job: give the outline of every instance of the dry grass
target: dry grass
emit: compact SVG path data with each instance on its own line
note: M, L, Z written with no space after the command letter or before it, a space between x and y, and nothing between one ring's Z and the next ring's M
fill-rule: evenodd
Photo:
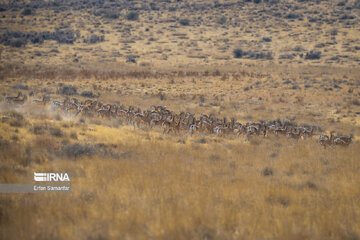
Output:
M64 120L56 121L55 116L49 115L41 119L29 112L27 119L32 125L46 126L43 134L34 134L30 127L17 128L22 139L16 143L9 139L14 129L10 124L6 123L1 126L2 145L9 140L11 148L1 148L1 183L27 183L35 171L69 171L72 175L72 194L29 194L1 195L1 239L64 239L68 238L87 239L143 239L147 238L164 239L255 239L259 238L278 239L357 239L360 235L359 217L360 213L359 188L360 178L358 172L360 164L356 156L360 155L358 141L347 148L323 149L317 144L315 139L297 142L279 138L257 138L247 141L241 138L224 138L202 135L164 135L156 131L135 130L126 126L116 128L99 123L95 125ZM72 156L64 153L64 147L70 144L88 145L91 155ZM63 132L63 136L54 136L49 129L58 127ZM78 136L78 140L69 137L74 131Z
M72 172L72 194L0 194L0 239L327 239L360 239L360 205L359 148L360 124L359 13L356 1L301 1L289 0L256 2L231 0L209 1L201 0L163 1L57 1L55 5L44 1L26 1L29 7L36 5L30 14L24 11L23 3L5 0L1 2L0 39L0 97L15 95L20 91L29 96L29 101L19 108L0 103L0 183L30 183L35 171ZM165 105L172 110L207 114L236 119L241 122L289 118L298 122L319 126L327 132L332 131L356 136L354 143L347 148L321 148L314 139L296 142L271 137L247 139L232 137L217 137L209 135L162 135L159 130L142 130L123 125L117 121L53 112L49 108L31 105L30 101L47 95L53 100L63 100L60 89L65 85L73 85L79 94L85 91L100 101L150 109L150 105ZM5 45L4 32L53 32L57 29L74 32L76 40L70 45L51 40L19 46ZM309 51L321 51L320 59L305 59ZM92 33L105 40L90 44ZM129 8L137 10L138 19L129 17ZM234 49L242 49L241 56L234 57ZM80 100L85 100L82 95L73 95Z

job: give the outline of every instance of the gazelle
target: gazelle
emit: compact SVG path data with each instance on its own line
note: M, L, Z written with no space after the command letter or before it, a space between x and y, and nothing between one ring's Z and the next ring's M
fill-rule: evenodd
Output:
M16 97L12 96L8 96L4 98L5 102L10 103L21 104L25 104L23 103L27 100L27 96L22 94L21 92L18 92L18 95Z
M319 144L325 148L328 146L331 146L332 144L332 142L330 138L326 135L320 135L318 142Z
M334 137L333 142L334 145L347 146L351 144L352 142L353 135L349 135L351 136L344 136Z
M19 99L24 95L20 92L17 93L19 94L15 97L13 96L6 96L4 99L5 102L10 103L15 100Z
M42 100L36 99L32 100L31 104L40 105L45 105L50 102L50 97L46 96L43 96Z

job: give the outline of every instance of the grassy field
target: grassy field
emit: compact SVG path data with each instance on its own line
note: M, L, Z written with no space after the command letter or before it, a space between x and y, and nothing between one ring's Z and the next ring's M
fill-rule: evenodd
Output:
M221 138L209 135L164 135L156 131L135 130L131 127L117 127L110 123L81 123L71 120L67 120L41 112L37 115L29 114L27 110L23 125L15 128L11 123L1 125L1 162L1 183L25 183L32 179L34 171L64 171L72 173L72 193L24 194L1 195L1 233L3 238L22 239L74 238L85 239L142 239L146 238L165 239L237 239L241 238L250 239L264 238L271 239L356 239L359 234L359 216L360 212L359 191L359 142L347 148L322 149L315 140L293 141L283 138L266 138L247 141L241 138ZM33 133L37 126L41 126L44 130ZM77 149L86 148L86 153ZM50 129L60 129L59 133Z
M0 183L33 183L34 172L71 172L72 193L0 194L0 239L319 239L360 239L360 52L359 1L239 1L226 0L214 1L86 1L60 1L55 2L29 1L22 2L0 1L0 97L16 96L19 91L29 98L23 105L10 104L0 100ZM162 105L176 112L191 112L198 118L200 113L235 119L242 123L265 120L290 119L298 123L317 126L320 133L329 135L332 130L337 134L354 135L353 143L346 147L336 146L325 148L318 144L319 135L297 140L274 135L246 137L233 134L222 136L199 132L192 134L185 132L164 134L160 128L134 127L119 120L55 110L49 104L41 106L30 103L47 95L53 101L60 101L68 97L85 101L90 92L96 100L106 103L150 109L152 105ZM71 86L77 91L69 95L63 94L64 86Z

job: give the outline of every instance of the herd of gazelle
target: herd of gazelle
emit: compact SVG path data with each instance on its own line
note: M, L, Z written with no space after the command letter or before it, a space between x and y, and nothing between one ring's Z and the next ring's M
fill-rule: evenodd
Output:
M71 99L67 98L62 101L51 101L51 108L69 112L73 112L76 116L80 114L87 116L98 116L104 118L117 118L139 128L146 127L152 128L159 125L163 130L163 133L167 133L174 132L174 133L185 132L192 134L196 132L210 133L222 136L232 134L250 136L259 135L266 136L270 134L286 136L297 140L303 138L310 138L315 135L319 136L318 143L324 147L336 145L343 146L347 146L352 143L353 135L347 136L335 136L332 131L330 136L318 133L319 128L307 125L299 125L294 122L287 119L283 120L273 120L254 122L249 122L245 124L241 124L233 118L229 120L226 118L218 118L212 114L208 115L202 113L197 119L194 114L187 112L176 113L167 109L166 106L152 106L152 110L147 110L141 111L141 109L130 106L126 109L123 105L111 104L105 104L99 101L89 99L82 102L75 98ZM5 97L5 102L16 104L24 104L28 97L20 92L16 97L10 96ZM44 97L40 100L33 100L30 104L43 105L50 103L50 97Z

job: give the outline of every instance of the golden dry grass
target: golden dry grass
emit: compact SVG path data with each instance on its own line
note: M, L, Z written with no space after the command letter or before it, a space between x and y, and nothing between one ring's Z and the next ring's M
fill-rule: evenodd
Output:
M1 235L3 239L65 239L69 238L84 239L240 239L355 239L360 235L359 168L359 141L346 148L324 149L317 144L316 139L297 141L274 137L246 139L230 137L224 138L208 135L164 135L156 131L141 130L126 126L110 127L113 123L102 120L93 125L89 119L84 123L72 120L56 120L56 114L25 112L26 123L21 127L13 127L8 121L1 126L2 148L6 139L14 146L1 150L1 183L28 183L35 171L66 171L72 174L72 194L21 194L1 195ZM88 156L73 157L64 154L64 146L74 143L90 144L92 148L108 149ZM59 127L63 133L62 137L52 135L48 130L37 135L33 133L34 126L44 126L48 129ZM21 138L17 141L10 140L14 134ZM77 139L70 138L71 133L76 133Z
M226 0L214 1L197 0L167 1L94 1L66 1L44 7L35 7L30 15L24 15L23 10L37 1L16 2L0 0L0 39L5 32L18 32L70 30L79 35L73 44L60 44L54 40L14 47L0 43L0 98L21 92L29 96L29 101L19 108L0 103L0 183L33 183L33 172L71 172L72 193L0 194L0 239L287 239L360 239L360 118L360 56L359 13L356 0L312 1L283 0L264 2ZM115 120L97 119L51 111L49 107L32 106L29 102L47 95L53 100L63 100L65 96L57 93L63 84L71 84L81 91L92 91L102 102L129 105L149 109L151 105L164 105L177 112L188 111L198 115L202 113L236 119L241 122L289 118L297 122L319 126L327 133L334 131L345 134L354 134L354 143L346 148L321 148L316 138L297 141L273 137L257 137L249 139L234 136L220 137L203 134L161 134L160 130L134 129ZM233 58L236 48L257 53L272 52L272 59ZM90 44L84 41L90 34L103 35L106 41ZM119 19L110 19L94 12L111 10L119 14ZM304 57L311 50L321 51L321 59L309 60ZM130 8L139 13L139 19L133 22L125 18ZM180 19L189 19L189 26L180 25ZM135 56L136 63L126 62L130 55ZM13 88L18 84L26 85L28 90ZM90 154L80 154L77 149L85 150ZM296 18L288 18L287 14L296 14ZM219 23L220 17L225 17L225 22ZM112 5L127 3L126 7ZM159 10L152 10L151 2ZM81 101L86 98L76 95Z

